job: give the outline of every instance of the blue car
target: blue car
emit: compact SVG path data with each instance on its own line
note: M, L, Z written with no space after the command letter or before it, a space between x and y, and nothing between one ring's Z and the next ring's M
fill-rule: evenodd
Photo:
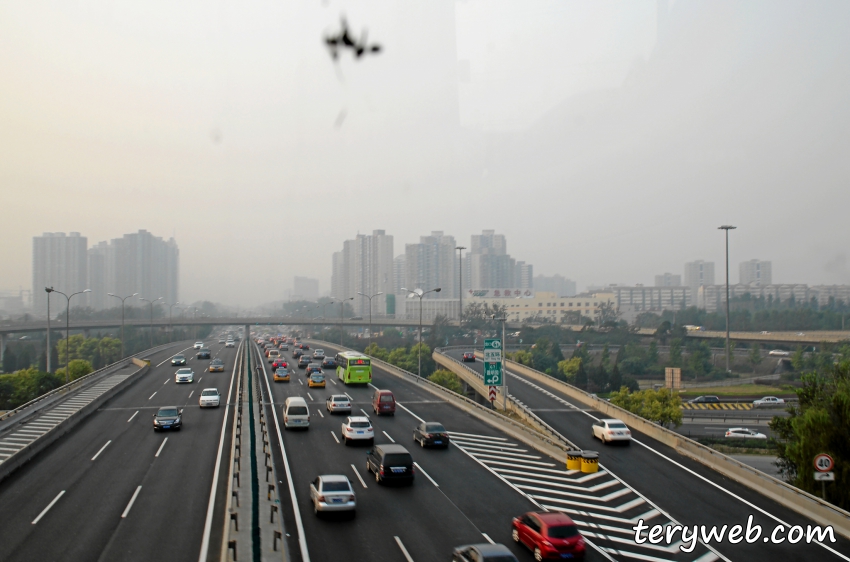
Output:
M330 368L335 368L338 366L337 365L334 358L332 357L328 357L326 356L323 360L321 365L323 369Z

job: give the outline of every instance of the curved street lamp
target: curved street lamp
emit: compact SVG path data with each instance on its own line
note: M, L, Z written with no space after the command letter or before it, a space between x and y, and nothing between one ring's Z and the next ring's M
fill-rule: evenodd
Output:
M371 346L372 334L372 298L384 294L383 292L379 292L373 295L369 296L361 292L356 293L368 299L369 299L369 346Z
M152 319L153 311L153 304L158 301L163 299L165 297L160 297L156 299L152 300L141 297L139 297L139 300L144 301L149 303L150 307L150 343L149 348L153 348L153 341L152 337L153 333Z
M48 293L55 292L66 297L67 301L66 314L66 364L65 362L66 385L69 381L69 330L70 308L70 299L75 295L92 292L90 289L76 292L68 295L52 288L45 289Z
M340 312L340 346L344 345L343 344L343 325L344 303L347 301L354 300L354 297L351 297L340 299L336 297L331 297L332 301L338 301L341 307Z
M414 296L419 298L419 334L418 357L418 367L417 376L421 378L421 355L422 333L422 300L424 296L432 292L436 292L437 293L441 291L440 287L427 291L420 289L410 290L403 287L400 290L408 292L408 298L414 297Z
M124 331L125 313L125 300L133 297L138 295L138 293L125 297L121 297L112 293L108 293L108 296L111 296L120 299L122 304L121 333L121 345L122 343L121 352L122 350L121 357L123 360L125 357L125 335Z

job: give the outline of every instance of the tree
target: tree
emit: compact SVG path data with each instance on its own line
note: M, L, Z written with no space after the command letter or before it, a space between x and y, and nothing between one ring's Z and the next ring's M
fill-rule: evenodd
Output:
M681 399L678 394L674 394L668 389L662 389L656 390L648 389L631 393L628 389L622 388L609 399L611 403L648 420L665 426L671 423L678 427L682 423L683 415L681 409Z
M454 373L450 371L441 369L434 372L428 379L429 380L454 392L460 394L463 392L463 386L460 378Z
M834 366L825 374L809 373L802 376L802 387L795 390L799 401L788 406L789 417L775 416L768 426L777 434L778 458L777 466L787 482L810 493L820 495L820 485L814 482L812 466L814 456L820 453L829 453L835 461L835 482L828 485L828 501L843 509L850 508L850 452L847 438L850 428L850 362L846 361Z
M4 373L11 373L15 371L17 367L17 356L11 348L7 348L4 355L3 359L2 366Z
M73 359L68 366L69 377L68 381L73 381L86 375L90 374L94 370L92 366L88 361L80 359ZM65 381L65 367L56 370L56 374L61 380Z
M649 345L648 350L647 356L647 360L650 365L657 365L659 357L658 348L656 341L652 340Z
M671 367L681 367L682 363L682 356L681 339L676 338L671 341L669 353L669 363Z
M601 363L600 363L603 368L607 370L609 366L610 361L610 357L609 344L606 342L604 345L601 356Z
M654 337L660 340L662 344L666 344L667 339L671 334L672 329L670 321L664 320L658 327L655 332Z
M608 390L609 382L609 377L607 372L602 365L598 365L592 372L591 380L593 387L593 391L598 392L605 392Z
M600 302L597 307L596 311L597 315L597 319L601 325L609 324L616 324L620 316L620 313L615 303L611 301L607 301L605 302Z
M525 350L519 350L509 355L511 356L508 358L522 365L529 366L533 366L533 361L532 354Z
M364 354L384 361L388 361L389 352L385 349L378 346L378 344L373 342L368 346L364 349Z
M794 369L799 372L803 370L804 366L804 352L802 346L797 346L795 351L791 358L791 363Z
M749 354L748 359L753 366L753 371L755 374L756 367L762 362L761 349L759 343L753 343L751 350Z
M619 390L623 384L623 378L620 372L619 368L617 364L615 364L611 372L609 379L609 386L611 390L615 392Z
M588 381L588 377L584 367L584 361L579 360L579 365L575 377L575 384L578 388L587 390Z
M579 371L582 363L582 358L575 357L568 360L563 360L558 363L558 372L564 380L571 384L575 384L578 371Z

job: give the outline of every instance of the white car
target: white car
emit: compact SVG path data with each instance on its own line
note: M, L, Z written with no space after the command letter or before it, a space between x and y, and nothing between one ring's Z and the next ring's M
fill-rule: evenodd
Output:
M224 344L226 343L226 339L222 338L220 338L218 342L220 344Z
M593 423L592 430L592 436L599 439L604 443L609 443L615 441L622 441L628 444L631 440L631 435L630 431L624 422L618 419L603 419Z
M235 342L232 340L227 340L226 344L225 345L226 348L231 348L235 347Z
M175 383L194 383L194 373L192 369L187 367L188 368L182 368L177 370L175 374Z
M752 403L754 408L770 406L779 405L784 405L786 400L772 396L767 396L756 400Z
M345 475L320 475L310 483L310 497L314 507L314 513L318 516L321 512L340 511L349 511L354 514L356 507L356 496L350 481Z
M316 349L313 353L313 358L316 359L320 359L318 360L324 359L325 355L325 354L324 350L320 349Z
M201 408L206 407L220 407L221 396L217 388L205 388L201 393L199 400L199 405Z
M200 341L196 342L195 342L193 346L194 349L200 349L204 347L204 342Z
M725 438L734 438L757 439L767 439L767 435L745 428L731 428L725 432Z
M362 416L350 416L341 426L341 436L345 445L348 445L350 441L363 440L373 442L374 438L374 431L369 418Z
M790 352L782 350L772 350L767 354L770 356L774 356L785 357L790 356Z
M331 414L339 412L351 413L352 406L349 397L343 394L333 395L328 397L326 401L326 408Z

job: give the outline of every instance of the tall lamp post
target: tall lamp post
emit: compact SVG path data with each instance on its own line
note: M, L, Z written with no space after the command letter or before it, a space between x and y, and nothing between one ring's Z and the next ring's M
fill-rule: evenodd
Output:
M53 292L53 288L45 287L45 291L47 294L47 326L46 349L46 368L48 373L50 373L52 365L51 366L52 360L51 356L52 354L51 345L50 322L50 293ZM842 329L843 327L843 318L842 320Z
M729 281L729 230L736 229L736 226L724 225L717 228L725 231L726 253L726 328L725 354L726 358L726 369L727 373L731 372L730 369L730 304Z
M415 296L419 298L419 329L418 362L418 367L417 376L421 378L421 355L422 333L422 300L424 296L432 292L440 292L441 288L439 287L428 291L424 291L421 289L416 289L412 291L402 287L401 290L408 292L408 298Z
M344 305L346 301L354 300L354 297L350 297L342 299L338 299L337 297L331 297L333 300L338 301L341 307L340 312L340 346L344 345L343 344L343 325Z
M462 251L467 248L462 246L457 246L455 249L459 251L459 325L458 323L459 329L462 325L463 312L462 299L463 292L462 285Z
M368 299L369 301L369 346L371 346L372 332L372 307L371 302L374 297L385 294L383 292L379 292L373 295L369 296L359 291L358 294Z
M68 295L51 287L48 293L55 292L66 297L67 301L66 314L66 361L65 365L66 385L69 381L69 327L70 319L70 299L75 295L92 292L88 289L70 294L72 295Z
M121 297L112 293L108 293L107 295L120 299L122 304L121 333L122 352L121 357L123 359L125 356L125 334L124 330L125 316L125 300L133 297L138 295L138 293L125 297Z
M153 348L153 339L152 341L153 329L152 321L153 313L153 304L164 298L160 297L156 299L152 300L140 297L139 296L139 300L144 301L149 303L150 307L150 343L149 348Z
M169 317L170 337L170 341L173 342L173 307L179 305L180 303L179 301L172 304L169 304Z

